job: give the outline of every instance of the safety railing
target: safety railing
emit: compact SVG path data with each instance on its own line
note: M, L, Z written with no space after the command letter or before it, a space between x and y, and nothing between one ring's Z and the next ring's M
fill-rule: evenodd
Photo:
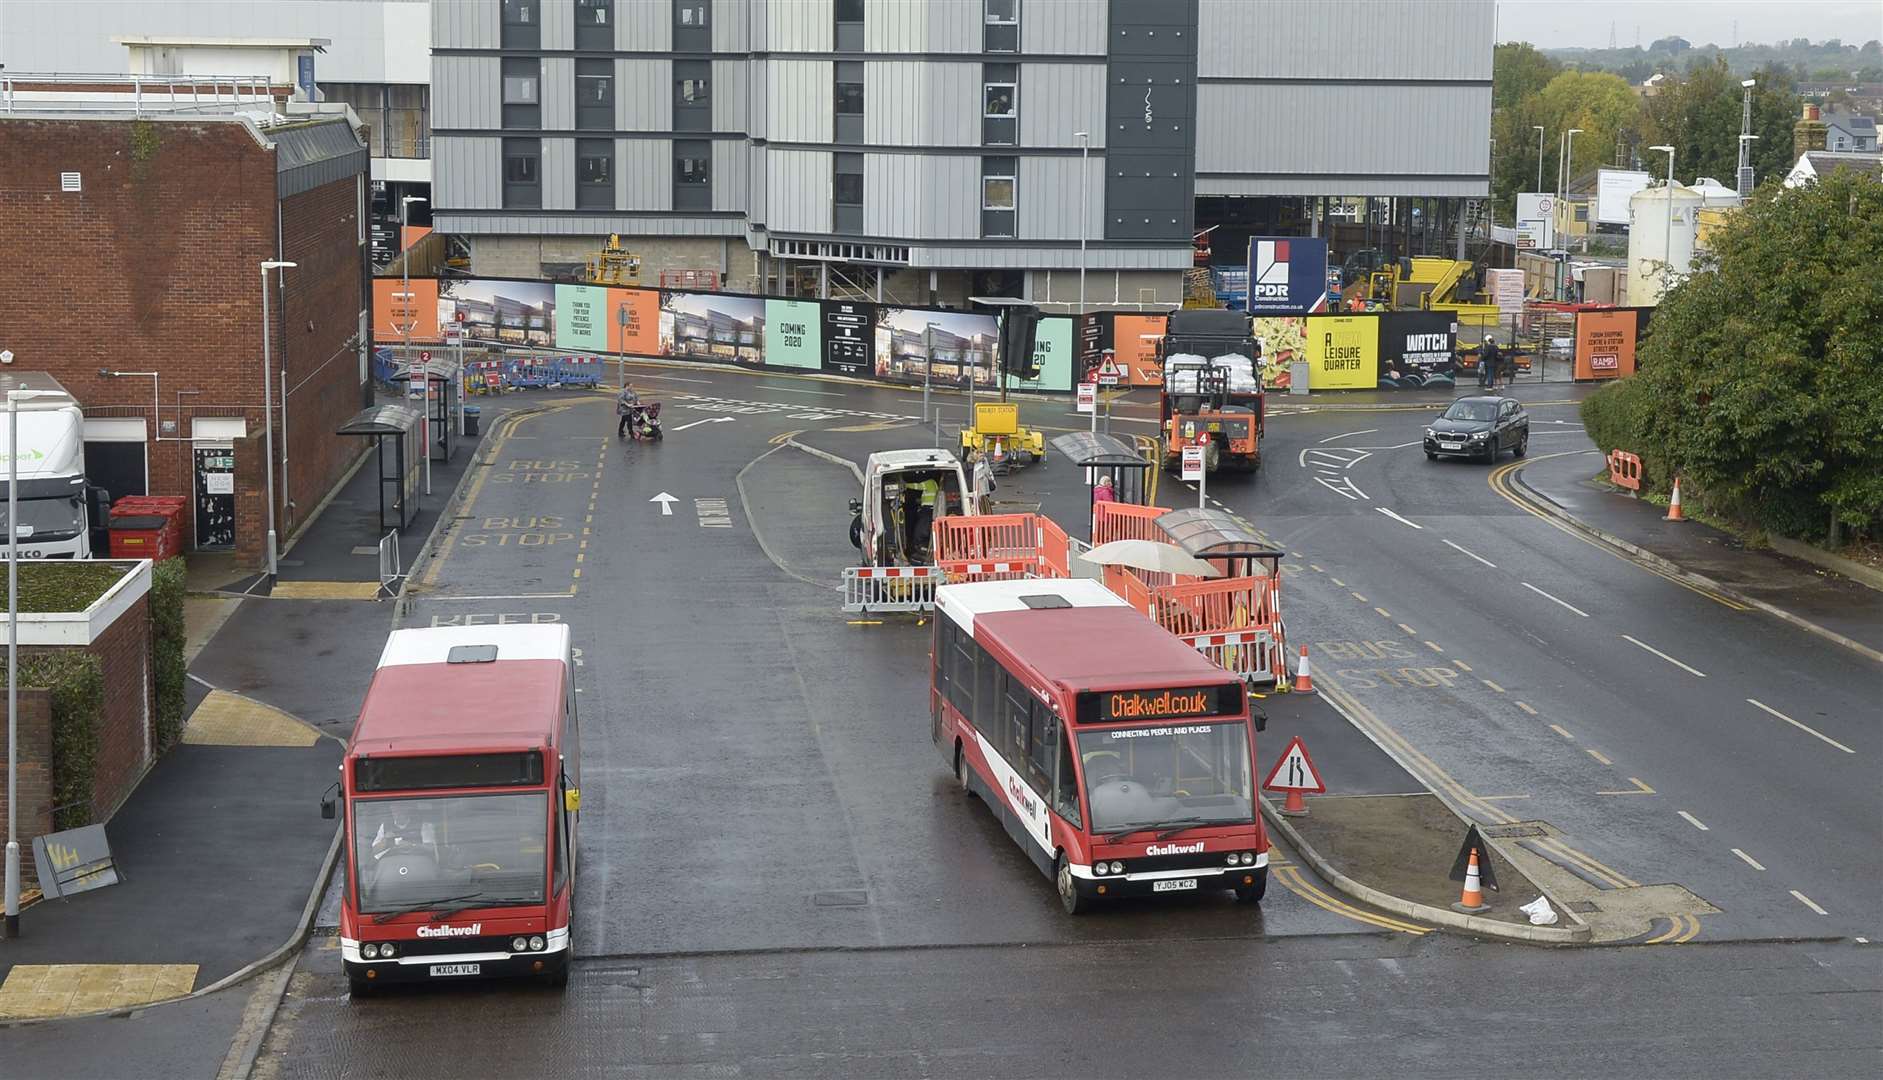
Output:
M1273 682L1280 686L1285 680L1282 652L1277 646L1276 634L1268 627L1211 634L1184 635L1180 638L1200 651L1213 662L1252 683Z
M1641 488L1642 461L1638 455L1620 450L1613 450L1607 456L1611 482L1617 486L1638 493Z
M934 547L938 562L1038 560L1042 554L1042 524L1048 520L1035 514L1007 514L948 517L936 521ZM1054 524L1053 528L1063 539L1064 533Z
M842 585L844 595L843 610L848 613L875 612L911 612L933 609L936 588L947 579L939 566L914 566L909 567L851 567L843 570Z
M1098 502L1093 505L1092 544L1096 546L1118 540L1133 539L1168 542L1169 537L1156 527L1155 520L1168 512L1168 508L1113 502Z

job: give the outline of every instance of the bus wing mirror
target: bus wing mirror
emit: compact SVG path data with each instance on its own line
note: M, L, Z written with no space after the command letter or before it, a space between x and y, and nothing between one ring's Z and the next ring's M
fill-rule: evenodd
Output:
M581 808L581 791L577 788L565 788L563 792L565 811L571 813L577 813Z
M1268 724L1268 719L1265 712L1258 710L1252 712L1252 718L1254 730L1258 733L1265 732Z
M336 817L338 790L337 782L327 789L323 794L320 801L320 812L323 820L332 820Z

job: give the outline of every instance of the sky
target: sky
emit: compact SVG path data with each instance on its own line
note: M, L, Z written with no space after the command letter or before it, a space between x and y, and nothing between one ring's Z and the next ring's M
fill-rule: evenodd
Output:
M1735 23L1738 44L1769 43L1803 36L1817 42L1832 37L1858 46L1871 39L1883 39L1883 2L1876 0L1583 0L1498 0L1498 41L1528 41L1541 48L1608 46L1612 22L1616 46L1627 48L1639 42L1644 47L1659 38L1677 34L1695 45L1712 44L1730 48L1735 42Z

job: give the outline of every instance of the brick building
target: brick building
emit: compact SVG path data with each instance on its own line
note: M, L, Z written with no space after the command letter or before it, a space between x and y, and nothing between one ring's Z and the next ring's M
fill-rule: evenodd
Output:
M366 401L370 295L365 206L368 152L349 114L288 102L286 87L232 92L226 81L212 97L194 85L185 95L104 75L78 83L11 81L0 101L0 282L0 347L14 352L16 369L50 371L85 407L87 475L116 497L137 493L183 495L193 500L186 527L192 548L233 550L251 566L264 560L266 468L275 471L277 528L283 542L305 521L360 451L357 443L332 433ZM275 460L265 466L261 263L269 259L299 264L268 276Z

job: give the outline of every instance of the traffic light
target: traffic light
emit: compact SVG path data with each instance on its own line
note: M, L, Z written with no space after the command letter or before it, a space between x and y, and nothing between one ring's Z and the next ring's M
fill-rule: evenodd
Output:
M1003 373L1016 379L1027 380L1037 379L1041 371L1035 354L1036 336L1040 313L1036 306L1004 306L1002 310L999 329L999 365Z

